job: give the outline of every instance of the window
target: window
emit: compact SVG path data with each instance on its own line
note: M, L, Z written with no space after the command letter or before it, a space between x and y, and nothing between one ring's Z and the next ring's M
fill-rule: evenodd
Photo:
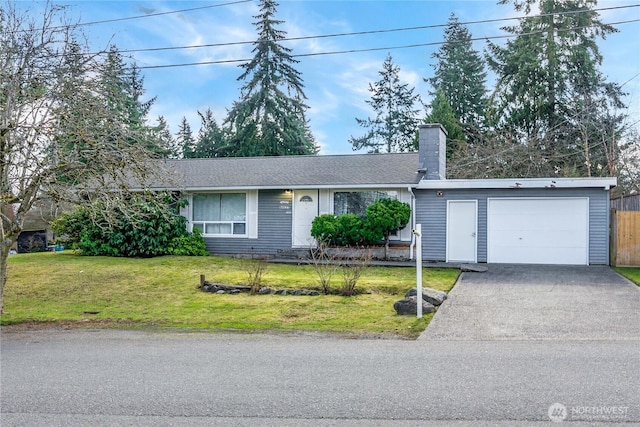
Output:
M397 191L377 191L365 191L335 192L334 195L334 214L339 215L347 213L356 214L362 216L366 215L366 210L369 205L380 199L386 198L397 199Z
M247 235L246 215L247 205L246 201L247 197L245 193L216 193L214 194L195 194L192 201L193 207L193 219L192 217L193 228L198 228L206 235Z

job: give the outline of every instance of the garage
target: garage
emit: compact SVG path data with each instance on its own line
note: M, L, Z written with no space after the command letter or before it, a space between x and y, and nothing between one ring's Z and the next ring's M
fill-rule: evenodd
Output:
M561 264L587 265L589 258L589 201L588 197L565 198L555 197L553 198L487 198L487 262L492 263Z

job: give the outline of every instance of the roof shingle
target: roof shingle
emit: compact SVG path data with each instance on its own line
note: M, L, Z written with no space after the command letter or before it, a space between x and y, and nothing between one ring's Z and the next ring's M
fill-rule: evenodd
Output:
M351 187L365 186L363 187L396 185L401 186L416 184L422 176L418 171L418 153L391 153L389 154L367 154L312 156L296 156L196 159L166 160L167 182L158 183L157 187L178 187L182 189L251 188Z

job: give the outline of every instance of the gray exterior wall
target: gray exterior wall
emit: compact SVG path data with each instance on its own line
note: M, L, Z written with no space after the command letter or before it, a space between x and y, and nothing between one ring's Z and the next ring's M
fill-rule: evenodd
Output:
M609 265L609 192L602 189L526 189L512 190L506 189L484 190L472 189L474 190L446 190L440 198L435 190L415 190L416 200L416 223L422 224L423 261L446 261L446 224L447 200L478 200L478 206L478 243L477 254L478 262L487 262L487 198L512 197L589 197L589 264L596 265Z
M280 190L260 190L258 194L258 239L223 237L205 237L207 250L213 254L236 255L250 256L251 254L274 255L283 250L290 250L292 246L292 212L291 207L292 195ZM282 205L281 201L290 201Z

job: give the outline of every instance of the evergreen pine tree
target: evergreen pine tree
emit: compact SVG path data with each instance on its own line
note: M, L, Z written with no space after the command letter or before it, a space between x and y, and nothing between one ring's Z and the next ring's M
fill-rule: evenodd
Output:
M444 42L438 51L431 56L439 61L433 65L434 77L424 80L429 82L434 89L433 95L441 89L452 110L468 136L476 134L485 127L487 99L485 63L483 58L472 46L471 35L467 28L460 24L455 14L451 14L444 36Z
M136 65L128 66L117 48L113 45L108 52L101 68L99 76L100 96L108 113L108 117L112 125L125 126L138 137L136 142L142 144L145 149L155 153L161 157L166 154L161 142L156 139L157 134L147 123L147 116L155 98L145 101L140 100L144 94L144 79Z
M541 15L532 15L520 20L519 25L504 28L516 37L502 46L490 44L489 64L498 77L496 89L497 111L502 113L499 123L507 132L518 136L520 143L529 145L533 149L542 150L548 165L543 174L588 175L593 172L589 167L596 162L606 164L606 152L597 148L603 129L592 125L608 114L608 110L623 107L621 90L617 85L607 82L599 69L602 59L596 40L618 30L603 23L594 9L596 0L501 0L502 4L512 3L516 11L529 14L536 5ZM603 131L608 135L615 135L619 130L614 127Z
M430 112L425 121L427 123L441 123L447 132L447 159L453 158L456 152L466 140L464 131L453 109L450 105L442 89L438 89L432 102Z
M181 148L173 137L164 116L159 116L157 120L157 124L151 128L151 135L158 148L158 153L164 158L178 159L182 156Z
M305 97L301 75L293 66L297 61L290 55L292 50L279 44L287 34L276 27L283 23L275 18L277 3L272 0L260 0L260 13L254 17L258 36L253 48L254 58L241 66L244 70L238 80L246 82L241 89L241 98L232 105L225 122L230 128L230 138L227 145L218 153L225 156L267 156L315 154L315 145L305 115L308 106L304 104Z
M185 117L183 117L179 126L178 131L176 135L176 141L179 147L181 147L182 157L185 158L194 158L195 156L196 141L195 141L190 125Z
M372 94L371 99L366 101L373 109L376 114L375 118L360 119L356 118L358 124L368 130L365 136L357 138L352 136L349 141L355 150L366 148L370 153L390 152L400 152L415 151L417 141L416 132L419 121L418 116L419 112L414 105L419 102L419 95L414 94L414 88L409 88L408 84L400 82L399 74L400 68L394 65L390 53L383 63L383 68L379 73L381 80L369 85L369 90Z
M201 126L198 134L198 138L193 155L193 157L202 158L225 157L227 148L225 134L224 130L218 125L211 110L207 109L204 113L197 112L201 119Z

